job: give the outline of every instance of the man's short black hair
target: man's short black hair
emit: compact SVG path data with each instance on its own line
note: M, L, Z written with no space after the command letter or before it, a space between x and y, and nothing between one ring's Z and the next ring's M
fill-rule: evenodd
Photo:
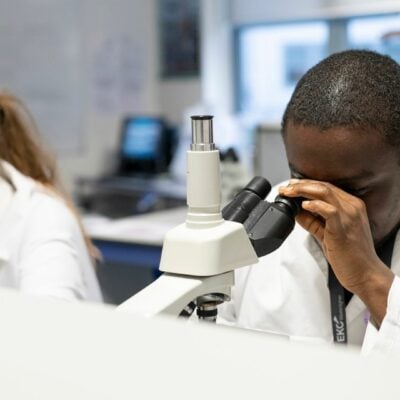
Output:
M350 50L331 55L309 70L299 81L283 115L282 126L283 135L285 134L288 122L298 125L318 127L321 131L336 127L358 128L377 131L383 135L387 143L400 148L400 66L391 58L371 51L361 50Z

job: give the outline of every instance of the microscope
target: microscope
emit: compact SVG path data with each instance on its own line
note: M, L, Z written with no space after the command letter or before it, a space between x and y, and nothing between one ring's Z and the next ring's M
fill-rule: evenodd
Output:
M213 133L212 116L192 116L192 142L187 154L187 210L186 221L168 232L164 240L159 270L164 273L151 284L119 306L118 311L147 316L164 315L189 317L197 308L197 315L200 320L215 322L217 317L217 308L219 304L230 299L231 288L234 284L234 269L257 263L259 258L277 249L292 231L295 223L294 219L300 208L301 199L290 199L278 196L272 204L264 200L272 188L267 180L261 177L254 177L245 188L238 193L232 201L221 210L220 181L220 157L213 141Z

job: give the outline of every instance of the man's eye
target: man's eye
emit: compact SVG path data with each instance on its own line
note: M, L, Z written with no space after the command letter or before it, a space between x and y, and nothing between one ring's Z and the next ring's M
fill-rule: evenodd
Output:
M301 174L291 171L290 176L293 179L302 179L304 178Z
M357 197L360 197L364 195L368 192L368 188L359 188L355 189L351 188L345 188L342 190L344 190L348 193Z

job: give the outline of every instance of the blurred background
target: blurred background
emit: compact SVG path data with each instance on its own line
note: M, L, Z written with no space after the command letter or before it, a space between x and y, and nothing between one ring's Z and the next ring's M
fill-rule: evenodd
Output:
M351 48L371 49L391 56L400 62L400 1L366 0L198 0L6 0L0 0L0 88L13 92L24 100L36 118L44 139L57 156L65 184L83 213L85 225L109 262L103 271L102 282L110 287L110 302L119 302L156 276L162 238L166 230L184 218L177 209L185 204L185 154L190 138L190 114L214 114L215 141L221 151L222 193L224 201L228 201L239 187L255 174L262 174L274 184L289 177L279 130L282 113L299 78L313 65L331 53ZM146 279L128 277L121 266L137 265L142 262L151 265ZM120 244L141 245L137 259ZM162 212L149 222L147 213ZM121 286L131 281L139 282L126 288ZM157 251L149 256L148 249Z

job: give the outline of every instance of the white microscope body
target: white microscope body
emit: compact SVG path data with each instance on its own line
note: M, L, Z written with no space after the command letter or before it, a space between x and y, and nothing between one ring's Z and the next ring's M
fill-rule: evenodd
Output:
M192 140L191 149L187 151L187 202L188 208L186 221L168 232L164 241L159 271L165 272L157 280L118 307L119 311L150 316L161 314L179 316L189 303L196 302L199 318L207 320L216 321L216 306L230 297L230 290L234 283L233 269L258 262L258 258L242 224L237 222L225 221L221 214L220 177L220 167L219 152L213 143L212 116L192 117Z

